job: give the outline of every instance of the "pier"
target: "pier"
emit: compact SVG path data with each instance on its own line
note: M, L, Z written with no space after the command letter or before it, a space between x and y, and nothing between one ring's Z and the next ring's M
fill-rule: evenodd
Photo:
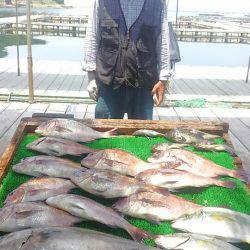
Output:
M228 27L224 24L213 23L209 22L187 21L180 21L177 28L174 23L174 28L179 41L188 42L199 42L222 43L237 43L250 44L250 33L249 28L234 26L236 25L232 25ZM51 16L47 16L39 17L41 16L32 19L32 31L33 35L42 35L82 37L85 37L88 17L87 16L81 17L69 17ZM16 22L9 22L0 24L0 35L11 34L15 34L16 30ZM19 34L25 35L27 32L27 25L25 20L22 20L19 24L18 30Z

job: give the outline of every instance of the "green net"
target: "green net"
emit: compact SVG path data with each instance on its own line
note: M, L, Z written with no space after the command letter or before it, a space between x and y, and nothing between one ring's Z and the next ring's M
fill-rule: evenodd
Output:
M243 213L250 214L250 196L248 195L246 186L241 181L231 178L221 178L226 179L234 180L237 186L235 189L230 189L214 186L206 188L194 193L182 193L178 195L198 204L208 206L226 207ZM167 142L167 139L163 138L155 138L151 139L140 137L121 137L107 139L103 139L86 144L84 144L96 149L115 148L126 150L144 160L145 160L152 154L151 147L155 144L161 142ZM4 201L7 195L21 184L33 177L31 177L15 173L12 171L11 167L22 159L26 157L38 155L39 154L27 150L25 146L39 137L33 134L28 134L22 141L14 157L7 175L3 181L0 190L0 206L2 207ZM154 225L145 220L130 217L126 217L130 223L153 234L167 234L175 232L170 223L168 222L163 222L159 225ZM233 158L228 153L224 152L217 153L211 152L201 152L196 150L192 147L188 148L220 165L230 169L234 169ZM112 229L97 222L88 221L80 224L79 226L112 234L126 238L130 238L127 232L121 229ZM107 206L111 206L116 201L115 199L111 200L103 199L87 193L79 189L75 189L72 193L83 195ZM82 160L78 157L70 157L69 159L79 162ZM145 243L149 245L154 245L153 241L147 240ZM223 139L216 139L216 143L223 143Z

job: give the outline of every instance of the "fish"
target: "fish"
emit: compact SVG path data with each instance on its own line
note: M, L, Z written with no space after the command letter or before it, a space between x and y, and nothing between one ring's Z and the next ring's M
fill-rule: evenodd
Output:
M124 175L133 176L137 175L139 173L149 169L161 168L163 164L159 163L149 163L142 160L128 152L118 149L105 149L92 154L90 154L84 158L83 158L81 162L82 166L89 168L93 168L103 170L111 170L119 173Z
M216 144L210 141L202 141L193 145L196 149L204 151L211 151L218 152L225 151L229 153L233 156L237 156L237 154L235 150L227 145L223 144Z
M148 220L154 224L158 224L163 221L169 221L174 220L185 214L191 214L201 209L202 206L191 202L187 200L172 194L165 195L155 192L156 193L146 192L140 192L119 200L112 206L114 210L127 215L134 217Z
M138 192L146 191L150 191L152 192L157 191L165 193L169 193L158 188L149 186L142 182L134 178L122 175L118 173L108 170L103 170L87 169L85 170L78 170L73 173L71 177L71 181L83 190L92 194L106 198L111 198L126 197Z
M166 136L162 133L156 132L158 131L143 129L141 129L136 131L131 135L136 136L152 137L153 138L158 137L162 137Z
M192 174L187 172L174 169L169 169L165 168L167 169L154 169L145 171L141 173L136 176L136 179L143 181L149 185L152 185L173 190L176 190L189 187L205 187L213 185L222 187L231 188L235 188L236 186L234 182L232 181L223 181L218 179L200 176Z
M46 200L46 203L50 206L52 206L70 213L75 216L88 220L96 221L113 228L121 228L127 231L131 236L135 240L140 242L146 238L153 238L149 234L143 231L132 225L128 222L116 212L112 209L85 197L71 194L67 194L61 195L55 197L51 197Z
M221 176L227 176L240 179L241 180L248 183L249 181L249 177L247 173L242 169L232 170L221 166L211 161L188 150L180 149L171 149L166 151L157 152L148 159L148 161L161 163L166 162L166 163L174 161L178 163L170 167L192 173L193 174L211 178Z
M52 156L40 155L41 156L28 157L22 160L17 164L12 167L13 171L21 174L25 174L30 176L39 177L47 176L54 177L69 179L71 174L76 170L82 167L81 166L81 165L72 161Z
M223 250L221 249L230 250L240 250L240 249L224 241L214 238L206 236L196 234L180 233L175 233L177 234L167 235L162 235L156 236L156 237L155 241L158 246L164 249L169 249L188 250Z
M3 250L85 250L89 249L94 250L151 250L159 248L150 247L137 242L119 237L113 235L87 229L72 227L46 227L44 228L37 228L27 229L20 231L11 233L5 236L0 239L0 249Z
M212 237L218 238L230 242L245 242L250 244L250 215L245 214L227 209L221 208L206 207L201 209L197 211L192 214L182 216L176 220L172 222L172 227L179 230L202 235L206 235Z
M206 140L220 138L220 136L206 133L203 132L198 130L192 129L191 130L183 128L175 128L177 129L173 129L167 132L165 135L166 138L169 139L174 142L179 143L191 144L199 142L203 140Z
M22 184L16 189L9 194L4 202L4 206L16 203L34 201L43 201L50 197L61 194L67 193L74 188L75 188L75 186L70 180L66 180L59 178L37 178L29 180L25 183Z
M46 227L51 226L66 227L71 226L82 221L82 219L74 216L66 212L49 206L41 202L24 202L22 203L12 204L8 206L3 207L0 211L0 231L5 232L11 232L34 227Z
M174 149L183 148L187 146L191 146L189 144L173 143L158 143L154 145L151 148L152 151L154 152L161 151L165 151L170 149Z
M115 133L116 129L113 129L109 131L105 132L100 132L93 129L81 122L75 120L65 119L53 119L43 123L39 126L36 128L35 132L43 136L54 137L58 138L67 139L78 142L88 142L99 139L104 138L112 138L116 136Z
M82 156L80 155L96 152L97 150L91 148L72 141L63 139L54 138L46 137L42 137L33 142L32 142L26 146L27 149L37 151L48 155L57 156L71 155L76 156Z

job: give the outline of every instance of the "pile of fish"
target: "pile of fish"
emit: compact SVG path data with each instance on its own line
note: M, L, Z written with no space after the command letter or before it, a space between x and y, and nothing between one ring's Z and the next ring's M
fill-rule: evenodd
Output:
M80 143L96 140L115 137L115 129L107 132L98 132L82 123L73 120L59 119L52 119L42 124L36 129L36 133L45 136L27 145L27 149L37 151L47 155L41 155L24 159L13 167L13 171L34 177L14 190L7 196L3 207L0 211L0 231L10 233L0 239L0 249L48 250L118 249L124 250L135 249L154 249L141 244L144 239L153 239L160 249L239 249L229 243L240 242L250 243L250 216L224 208L205 207L175 195L173 192L178 192L184 188L204 188L212 185L227 188L235 188L235 181L221 181L219 176L230 176L248 182L247 176L243 171L226 169L182 147L190 145L202 148L206 144L206 150L214 149L216 144L207 141L218 137L194 130L190 131L181 128L173 130L165 134L147 130L135 131L134 136L159 137L169 137L174 144L158 144L153 146L153 154L146 162L126 151L118 149L95 150ZM169 235L153 235L132 225L121 214L147 220L155 225L165 221L170 221L173 228L186 232ZM75 227L79 223L86 220L95 221L113 228L123 228L135 241L128 240L98 232ZM79 188L93 195L107 199L119 199L113 202L112 209L86 197L69 193L75 188ZM60 157L66 155L81 156L81 165ZM219 148L228 151L224 148Z

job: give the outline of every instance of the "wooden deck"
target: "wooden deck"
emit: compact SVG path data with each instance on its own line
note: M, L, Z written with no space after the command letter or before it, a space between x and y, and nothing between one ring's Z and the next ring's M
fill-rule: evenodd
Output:
M159 108L155 108L154 113L154 120L186 120L209 121L224 121L230 123L230 137L242 160L245 168L250 172L250 113L248 109L236 109L214 108ZM0 102L0 121L1 119L0 128L0 155L3 153L22 117L31 117L33 113L49 113L72 114L77 118L81 119L86 118L94 118L94 113L95 105L82 104L56 103L34 103L32 104L16 102Z
M246 68L200 67L183 66L181 65L177 67L177 73L174 82L167 99L181 100L199 98L203 98L209 101L250 102L250 85L243 82L246 75ZM89 97L86 91L87 81L86 77L81 69L81 62L59 61L50 61L34 60L34 87L36 96L51 97L68 97L83 101L80 99ZM16 61L13 59L0 59L0 96L4 101L11 95L15 101L15 96L28 96L27 69L27 65L26 60L21 60L21 76L18 77L16 73Z
M28 95L27 70L26 60L21 61L21 77L16 76L16 61L11 59L0 59L0 96L1 100L5 100L9 99L13 102L0 102L0 155L1 155L12 136L21 118L30 116L34 113L51 113L74 114L76 118L85 118L94 117L95 104L87 104L86 99L88 95L86 91L87 81L86 77L82 71L80 62L52 61L48 61L34 60L34 83L35 95L45 98L43 103L37 103L31 104L23 102L14 102L13 100L24 97ZM204 121L209 120L230 122L230 136L246 167L250 170L250 109L236 109L215 105L219 100L222 104L230 101L250 104L250 84L247 84L243 81L246 74L246 68L191 67L189 66L178 66L174 82L169 94L166 96L168 100L183 100L201 98L211 101L215 104L206 108L185 108L181 107L167 108L156 108L154 114L154 119L165 120L199 120ZM55 102L45 101L48 97ZM60 98L60 103L55 98Z

